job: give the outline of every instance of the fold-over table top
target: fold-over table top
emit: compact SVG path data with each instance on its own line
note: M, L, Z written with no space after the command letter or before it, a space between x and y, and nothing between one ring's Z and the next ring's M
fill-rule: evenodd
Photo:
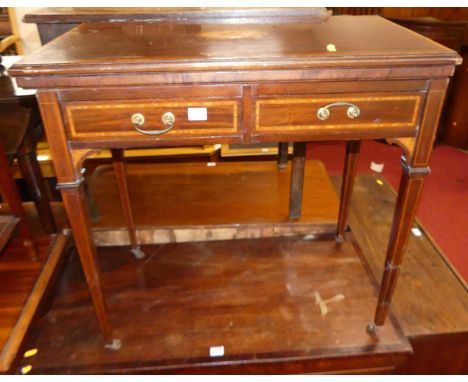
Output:
M118 23L82 24L41 48L18 63L10 70L10 74L16 76L57 75L87 75L99 73L171 72L176 71L243 70L341 67L381 67L429 65L453 65L459 63L460 59L456 52L378 16L336 16L321 24L309 22L263 24L259 23L239 24L143 23Z

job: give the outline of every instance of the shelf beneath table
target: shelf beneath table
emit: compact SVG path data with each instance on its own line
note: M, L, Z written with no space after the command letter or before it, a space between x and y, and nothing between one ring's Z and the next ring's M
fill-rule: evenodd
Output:
M335 230L339 201L323 164L318 161L308 160L305 167L302 219L291 221L288 216L291 164L285 169L278 169L276 161L232 162L218 162L213 166L203 162L179 163L128 163L126 167L131 202L141 243L146 244L284 236L299 234L317 235ZM97 167L89 180L90 193L94 198L100 220L93 224L95 242L99 245L127 245L129 241L121 208L117 185L112 165L102 165Z

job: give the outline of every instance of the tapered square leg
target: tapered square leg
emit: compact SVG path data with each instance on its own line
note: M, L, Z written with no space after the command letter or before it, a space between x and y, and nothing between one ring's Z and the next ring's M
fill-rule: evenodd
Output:
M379 297L374 320L377 326L383 325L388 312L390 303L396 284L397 279L404 255L405 248L409 237L411 228L413 223L423 184L425 175L429 173L429 168L413 168L403 165L404 170L401 177L400 186L395 209L391 232L385 261L385 265L380 288Z
M122 149L112 149L111 151L112 155L114 170L117 180L119 190L119 194L124 215L130 239L132 249L131 250L134 255L137 259L141 259L146 256L139 246L134 220L133 212L131 206L127 180L125 166L123 151Z
M420 197L425 177L430 171L428 165L434 142L441 110L444 102L444 98L448 83L447 79L438 79L431 82L427 97L425 109L421 119L420 126L408 151L402 159L402 168L403 168L391 231L379 293L378 302L373 323L369 325L368 330L372 331L384 323L388 313L390 304L396 285L401 264L402 264L406 245L410 234Z
M68 187L59 185L64 205L67 212L75 244L83 269L101 330L106 340L112 340L112 330L108 320L106 304L105 303L101 285L101 278L97 262L96 249L92 240L91 226L84 184L81 183L76 185Z
M288 156L288 151L289 143L287 142L281 142L279 143L278 144L278 168L283 169L287 168Z
M347 224L352 193L357 167L361 141L348 141L346 145L346 152L344 170L341 188L340 203L336 237L337 242L342 242Z
M290 189L289 214L289 219L300 219L302 210L302 202L303 188L304 176L305 164L306 142L295 142L292 163Z

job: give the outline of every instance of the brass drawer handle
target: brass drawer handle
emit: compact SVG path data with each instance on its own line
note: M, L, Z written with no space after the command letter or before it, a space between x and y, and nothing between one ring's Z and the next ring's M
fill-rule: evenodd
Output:
M145 116L141 113L136 113L131 116L131 121L135 130L143 134L150 135L161 135L170 131L175 125L175 115L171 112L167 112L162 115L161 121L166 127L161 130L146 130L140 129L140 126L143 126L145 122Z
M360 111L359 107L353 104L345 102L337 102L321 107L317 110L317 118L321 120L326 120L330 117L330 112L329 108L337 106L348 106L347 113L348 118L352 119L356 118L360 115Z

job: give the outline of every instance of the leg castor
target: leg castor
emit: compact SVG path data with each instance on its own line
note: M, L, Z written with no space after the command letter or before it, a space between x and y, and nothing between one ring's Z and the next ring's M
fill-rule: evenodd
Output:
M131 251L135 258L140 260L144 258L145 258L145 253L141 250L140 246L136 246L131 249Z
M114 351L116 351L120 349L122 345L121 340L117 338L115 338L109 343L105 344L105 348Z
M376 333L377 329L377 325L376 327L375 323L372 323L368 324L366 329L368 333L372 334Z
M344 241L344 236L342 235L336 235L335 238L336 243L338 244L342 244Z

